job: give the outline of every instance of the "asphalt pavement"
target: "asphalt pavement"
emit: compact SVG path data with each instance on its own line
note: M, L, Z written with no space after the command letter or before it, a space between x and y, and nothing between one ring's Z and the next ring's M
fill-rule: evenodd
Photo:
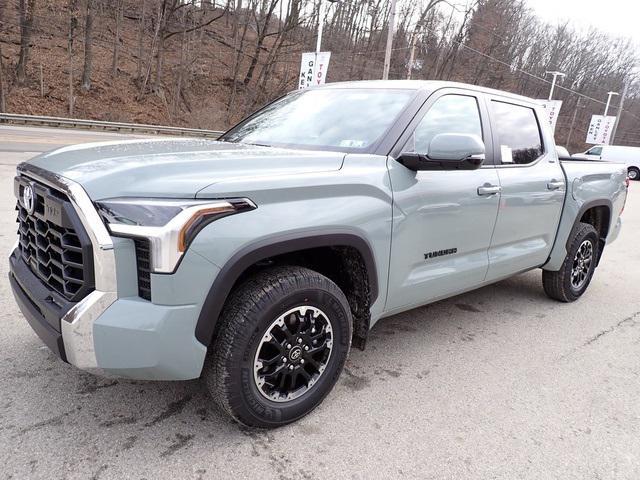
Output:
M640 479L640 181L632 185L619 239L608 248L585 296L573 304L558 303L544 296L539 269L454 298L380 321L372 330L366 351L353 351L337 387L314 413L294 424L272 432L240 428L215 409L199 381L157 383L96 378L60 361L43 346L16 308L7 279L7 261L0 261L0 479L376 479L381 478L454 479ZM16 163L62 144L121 138L117 135L65 130L1 127L0 136L0 253L5 260L15 240L15 216L12 184Z

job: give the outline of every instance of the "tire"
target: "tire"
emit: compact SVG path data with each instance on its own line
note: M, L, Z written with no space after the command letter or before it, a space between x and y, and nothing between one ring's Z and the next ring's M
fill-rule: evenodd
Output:
M545 293L551 298L563 302L572 302L576 300L585 292L591 281L599 256L599 235L596 229L590 224L580 223L575 233L568 249L567 255L559 271L549 271L543 270L542 280ZM587 252L590 252L590 259L587 263L585 257Z
M630 167L628 170L628 176L630 180L636 180L636 181L640 180L640 169L639 169L635 167Z
M300 267L276 267L257 274L246 281L232 293L222 313L220 329L204 369L203 378L213 398L220 408L241 424L252 427L273 428L290 423L306 415L319 405L332 389L341 373L350 350L352 334L352 317L347 299L337 285L326 277L314 271Z

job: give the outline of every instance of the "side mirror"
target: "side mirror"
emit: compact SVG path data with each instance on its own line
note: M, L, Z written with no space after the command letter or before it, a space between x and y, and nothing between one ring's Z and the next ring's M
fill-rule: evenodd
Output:
M473 170L478 168L484 163L485 145L477 135L465 134L437 134L431 141L426 155L415 153L402 153L398 159L404 166L414 171L423 170Z

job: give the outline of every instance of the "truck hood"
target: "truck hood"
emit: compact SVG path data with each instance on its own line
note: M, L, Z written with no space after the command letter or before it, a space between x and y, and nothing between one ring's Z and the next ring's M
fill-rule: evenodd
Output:
M280 175L288 175L337 170L341 168L344 157L343 153L286 149L194 139L152 139L83 144L65 147L38 156L27 162L81 184L93 200L123 196L193 198L199 191L212 184L236 179Z

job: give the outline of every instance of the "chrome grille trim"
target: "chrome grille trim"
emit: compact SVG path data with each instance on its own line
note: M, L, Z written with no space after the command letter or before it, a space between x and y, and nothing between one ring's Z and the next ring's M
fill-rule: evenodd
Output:
M61 324L62 334L68 361L79 368L97 373L102 373L97 362L93 338L93 323L117 298L117 290L115 256L111 237L95 208L90 198L81 185L69 179L28 163L20 163L17 168L18 174L42 183L62 192L66 195L79 218L92 244L95 279L95 290L75 305L62 319Z
M18 200L16 208L18 212L18 228L20 252L22 258L32 272L49 288L71 302L77 302L90 293L94 287L93 261L91 252L92 246L67 196L58 190L24 176L20 176L15 178L15 188ZM23 205L22 194L28 187L33 193L33 202L31 212Z

